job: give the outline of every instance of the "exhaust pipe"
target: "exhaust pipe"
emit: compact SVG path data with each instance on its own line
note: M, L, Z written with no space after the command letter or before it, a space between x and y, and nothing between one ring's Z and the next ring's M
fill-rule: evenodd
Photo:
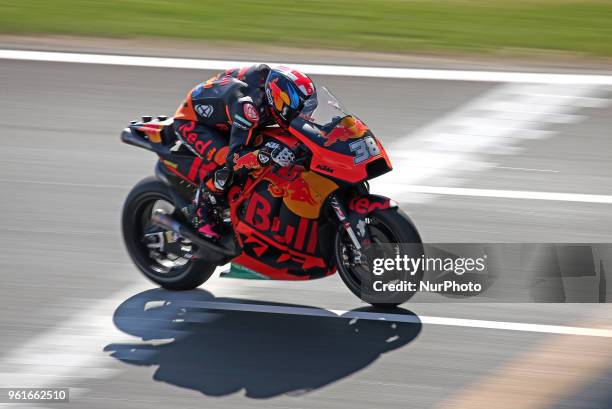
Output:
M155 224L165 229L170 230L182 237L186 238L192 242L197 246L217 253L229 257L235 257L236 253L224 247L222 247L214 244L204 239L196 232L193 229L186 225L177 221L169 216L162 213L157 213L152 216L151 221Z

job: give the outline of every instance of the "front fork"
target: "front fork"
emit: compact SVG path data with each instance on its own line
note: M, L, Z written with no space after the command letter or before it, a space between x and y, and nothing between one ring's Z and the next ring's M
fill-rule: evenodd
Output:
M343 229L345 230L351 242L353 249L353 258L352 262L356 264L361 263L363 259L362 252L362 243L357 236L347 214L346 210L344 206L333 193L330 200L330 204Z

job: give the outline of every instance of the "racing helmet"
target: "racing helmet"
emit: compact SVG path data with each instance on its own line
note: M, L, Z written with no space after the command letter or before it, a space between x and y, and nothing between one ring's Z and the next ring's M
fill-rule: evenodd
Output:
M265 91L272 115L281 126L287 127L291 121L301 113L309 115L313 112L317 104L316 92L314 84L308 76L297 70L282 66L276 68L272 68L269 73L265 82Z

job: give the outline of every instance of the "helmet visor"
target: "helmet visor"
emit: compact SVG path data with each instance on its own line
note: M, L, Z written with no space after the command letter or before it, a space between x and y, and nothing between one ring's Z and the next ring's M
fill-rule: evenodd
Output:
M300 113L300 114L305 116L308 117L312 117L318 105L318 101L317 94L315 91L314 95L313 93L309 98L304 101L302 109Z

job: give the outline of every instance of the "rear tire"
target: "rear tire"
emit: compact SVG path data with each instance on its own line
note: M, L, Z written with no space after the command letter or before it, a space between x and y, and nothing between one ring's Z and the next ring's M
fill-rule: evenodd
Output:
M151 212L153 206L159 201L168 203L174 206L171 195L167 186L155 177L151 176L142 180L134 186L128 195L123 208L122 219L122 230L124 242L129 255L136 266L147 278L166 289L173 290L190 290L196 288L208 280L217 266L202 259L188 259L185 264L174 267L169 267L160 263L150 255L150 250L146 245L144 235L147 228L147 211Z
M352 268L348 267L343 259L343 243L347 240L345 231L341 228L337 233L335 239L335 260L338 273L343 281L352 293L362 300L376 307L383 308L393 308L409 300L416 292L410 292L404 291L393 296L390 300L382 302L377 302L367 297L364 297L362 286L362 281ZM372 211L368 216L371 220L376 220L381 223L389 230L394 239L388 243L405 243L418 244L419 246L412 248L411 246L411 251L422 251L422 240L416 228L408 216L400 208L391 208L389 209ZM423 271L421 270L411 277L411 281L420 282L423 277ZM373 299L379 299L379 296Z

